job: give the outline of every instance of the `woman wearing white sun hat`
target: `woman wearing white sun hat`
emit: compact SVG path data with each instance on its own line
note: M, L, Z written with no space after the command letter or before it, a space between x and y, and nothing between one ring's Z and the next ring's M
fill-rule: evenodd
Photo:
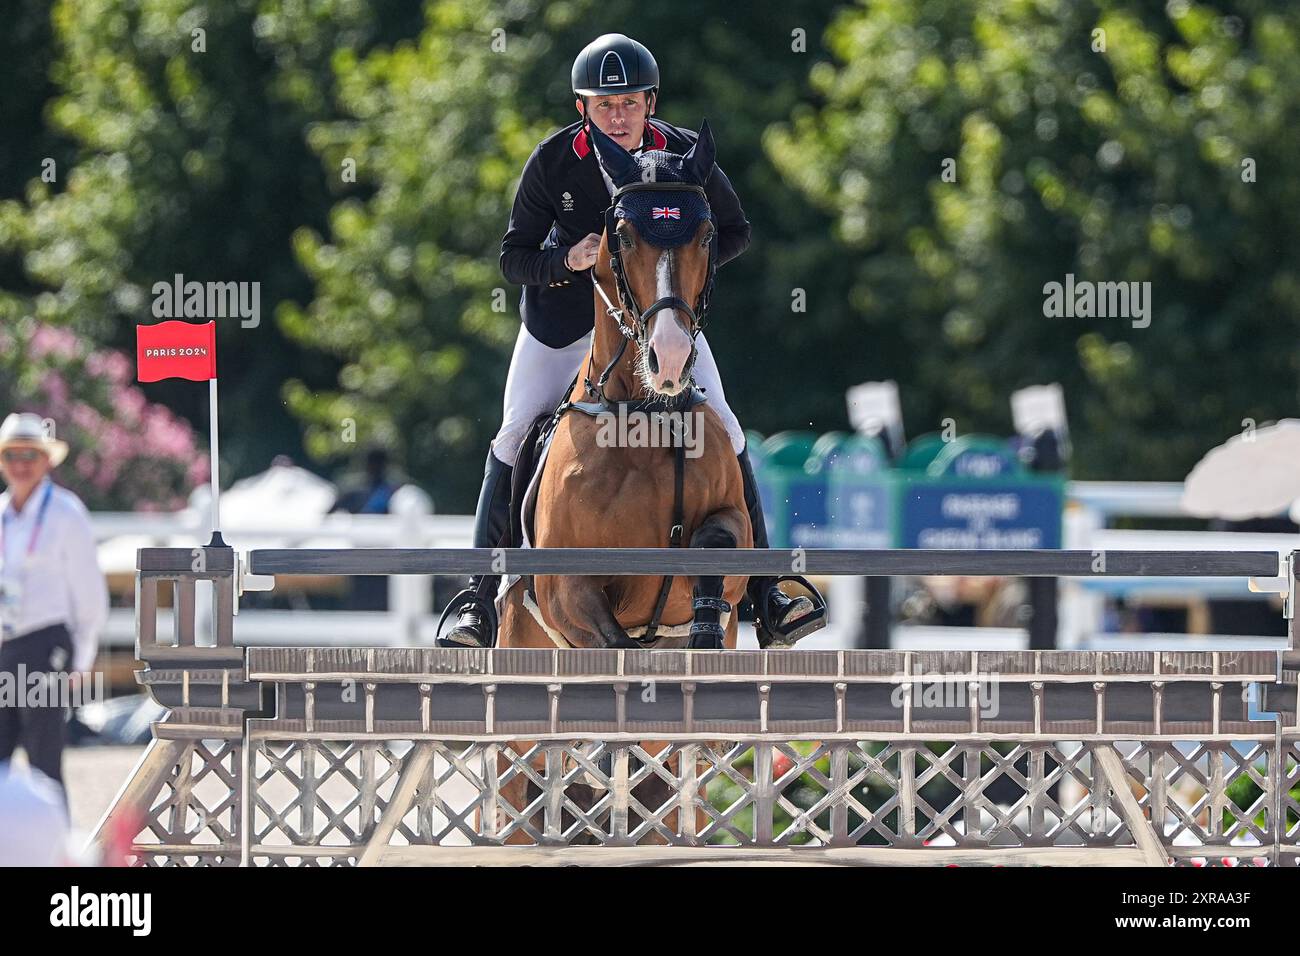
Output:
M75 494L54 484L49 473L68 456L68 444L54 437L52 423L28 412L9 415L0 426L0 474L7 488L0 496L0 677L16 689L18 700L0 700L0 762L7 761L18 746L24 747L30 765L62 785L62 754L65 738L65 701L44 699L32 706L25 692L35 674L85 673L94 665L100 631L109 612L107 586L97 561L96 544L86 507ZM47 681L46 687L68 686L65 681Z

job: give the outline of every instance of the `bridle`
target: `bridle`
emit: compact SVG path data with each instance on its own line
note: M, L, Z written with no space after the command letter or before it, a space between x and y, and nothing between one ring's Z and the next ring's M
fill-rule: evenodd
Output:
M628 283L621 255L621 241L616 229L617 223L616 208L621 197L628 193L644 191L667 192L693 192L704 199L706 212L709 208L706 190L702 186L679 182L636 182L616 188L605 212L605 232L610 248L610 267L615 279L616 291L621 307L616 307L600 284L593 268L591 274L593 284L606 306L606 312L615 322L624 339L612 359L595 384L587 377L584 382L587 393L605 404L609 404L604 394L604 386L621 359L629 342L636 342L640 350L648 349L649 319L661 310L674 309L683 311L689 317L692 348L686 367L692 367L697 354L696 338L705 326L717 265L716 234L710 239L708 268L705 282L694 306L677 296L667 296L656 299L645 311L641 310ZM634 325L628 326L625 315L635 316Z
M605 228L611 251L610 268L614 275L619 296L628 311L637 316L636 336L640 337L645 331L649 318L659 311L670 308L682 309L689 317L693 336L704 328L716 266L716 243L711 239L708 272L705 284L694 306L677 296L666 296L655 301L644 312L640 311L627 280L621 256L621 242L616 230L617 222L616 210L619 200L626 194L636 192L690 192L699 195L704 200L706 212L709 208L707 194L703 186L678 182L635 182L615 189L605 213ZM611 314L622 327L622 310L611 310Z

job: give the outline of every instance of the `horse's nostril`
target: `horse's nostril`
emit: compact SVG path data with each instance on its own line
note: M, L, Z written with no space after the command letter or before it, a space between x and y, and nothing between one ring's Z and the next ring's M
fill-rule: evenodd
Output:
M647 359L649 368L652 373L657 374L659 370L659 365L656 352L653 346L651 346L648 353Z

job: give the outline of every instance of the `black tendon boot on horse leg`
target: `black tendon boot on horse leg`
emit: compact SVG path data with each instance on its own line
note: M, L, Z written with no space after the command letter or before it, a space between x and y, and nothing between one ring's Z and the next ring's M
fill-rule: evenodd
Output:
M722 622L722 615L733 610L724 595L724 576L700 575L693 589L693 616L688 645L690 649L723 650L726 627ZM735 548L738 544L736 534L728 529L744 519L738 509L729 508L722 512L716 512L705 519L692 535L690 546L696 548Z
M791 574L774 577L750 577L747 588L747 595L753 606L756 635L761 648L791 646L801 638L825 626L827 622L827 609L823 598L814 586L803 577ZM753 531L754 548L769 548L761 501L746 447L738 456L743 479L745 501ZM789 598L778 586L780 581L793 581L805 588L811 597Z
M439 622L438 631L450 613L459 612L457 626L436 641L438 646L449 648L479 648L495 646L497 622L495 600L500 580L499 575L475 575L470 578L469 587L455 595L448 604ZM489 450L482 489L476 509L473 542L474 548L497 548L509 524L512 467L502 462Z
M721 622L721 614L731 611L731 605L723 598L723 578L719 576L700 576L700 583L693 588L693 619L689 634L689 649L719 650L724 648L725 627Z

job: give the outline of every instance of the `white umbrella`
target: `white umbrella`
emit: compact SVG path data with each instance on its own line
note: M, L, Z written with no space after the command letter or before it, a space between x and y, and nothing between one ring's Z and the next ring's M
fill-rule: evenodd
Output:
M233 528L267 525L314 528L333 505L337 496L336 486L306 469L276 461L267 471L236 482L221 494L221 517L223 525ZM205 489L197 489L189 504L194 507Z
M1285 419L1273 425L1263 427L1238 435L1207 453L1186 478L1181 504L1188 513L1203 517L1215 517L1232 520L1274 516L1291 508L1292 518L1300 516L1296 506L1300 498L1300 419Z

